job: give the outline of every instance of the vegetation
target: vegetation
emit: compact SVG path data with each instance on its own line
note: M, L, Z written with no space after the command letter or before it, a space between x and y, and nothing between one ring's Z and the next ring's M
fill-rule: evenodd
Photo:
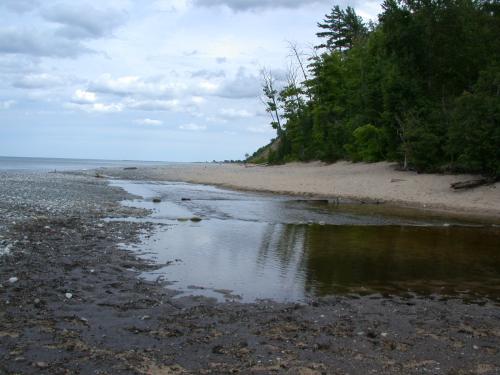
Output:
M322 22L318 23L320 44L315 49L315 53L304 62L296 46L290 45L295 65L289 69L287 77L278 79L269 71L263 71L264 104L272 117L271 125L277 130L277 138L272 149L266 149L266 159L270 162L304 161L317 159L327 161L343 159L371 162L384 160L399 161L403 167L423 171L456 171L481 173L496 177L500 175L500 3L495 0L482 1L464 0L386 0L377 24L367 24L349 7L345 9L335 6Z

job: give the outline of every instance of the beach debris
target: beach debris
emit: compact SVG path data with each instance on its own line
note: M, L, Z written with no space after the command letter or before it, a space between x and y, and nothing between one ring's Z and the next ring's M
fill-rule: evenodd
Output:
M484 179L479 179L464 181L453 183L450 185L454 190L469 189L477 187L488 184L488 183L492 183L495 181L494 180L483 178Z
M40 368L42 369L47 368L49 367L48 363L41 361L37 361L39 362L34 363L34 367Z
M17 282L18 280L18 278L16 277L12 277L8 279L9 283L13 284Z
M73 296L73 294L68 292L69 293L65 293L65 297L68 299L71 299Z
M219 345L217 345L212 348L212 353L217 354L224 354L224 350L223 346Z
M155 203L161 203L161 198L157 197L156 197L152 199L152 202Z

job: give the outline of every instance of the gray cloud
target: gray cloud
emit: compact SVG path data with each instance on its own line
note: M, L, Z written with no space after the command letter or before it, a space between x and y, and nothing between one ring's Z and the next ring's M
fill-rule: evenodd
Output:
M194 4L196 5L208 7L221 6L226 6L235 11L240 11L257 10L277 8L297 8L315 3L328 3L328 0L194 0Z
M233 78L226 81L219 87L215 93L215 97L216 96L227 98L232 98L237 99L258 97L261 93L261 85L259 77L252 74L247 73L244 68L240 68L236 76Z
M214 71L205 69L200 69L202 70L198 70L191 73L191 77L194 78L202 78L207 79L218 78L222 78L226 76L226 73L222 70L218 70Z
M49 33L38 33L32 30L4 29L0 31L0 53L11 54L20 54L44 57L68 57L73 58L86 53L94 52L80 43L59 37Z
M11 11L18 13L23 13L31 11L39 5L39 1L37 0L3 0L0 2L0 6L2 6L6 8Z
M45 20L61 25L55 33L59 36L70 39L96 39L111 35L113 30L125 22L126 16L124 12L112 9L97 9L90 6L81 6L60 4L43 10L42 15Z

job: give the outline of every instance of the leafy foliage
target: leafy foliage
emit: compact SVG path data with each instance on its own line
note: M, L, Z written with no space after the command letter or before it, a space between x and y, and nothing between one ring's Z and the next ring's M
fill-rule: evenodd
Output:
M279 85L270 73L264 77L265 108L272 114L272 125L278 132L279 146L269 156L272 162L319 159L329 161L341 159L372 162L382 160L399 161L403 166L421 171L456 170L500 176L500 37L500 2L492 0L385 0L377 25L366 25L351 7L343 9L336 5L319 25L321 42L316 48L317 54L309 59L307 73L297 51L293 50L303 72L304 80L298 80L292 68L286 81Z

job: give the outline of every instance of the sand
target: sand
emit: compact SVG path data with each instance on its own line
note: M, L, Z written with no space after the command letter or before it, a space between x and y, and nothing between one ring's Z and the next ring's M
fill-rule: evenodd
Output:
M236 164L217 164L213 163L181 164L150 168L143 177L159 180L181 181L217 185L239 189L292 194L348 198L391 203L414 207L496 217L500 218L500 194L499 183L461 191L455 191L449 187L451 183L473 179L479 177L468 175L453 175L419 174L415 172L398 171L395 164L384 162L368 164L362 163L340 162L328 165L320 162L311 163L292 163L281 166L247 166ZM139 171L133 171L134 176Z

